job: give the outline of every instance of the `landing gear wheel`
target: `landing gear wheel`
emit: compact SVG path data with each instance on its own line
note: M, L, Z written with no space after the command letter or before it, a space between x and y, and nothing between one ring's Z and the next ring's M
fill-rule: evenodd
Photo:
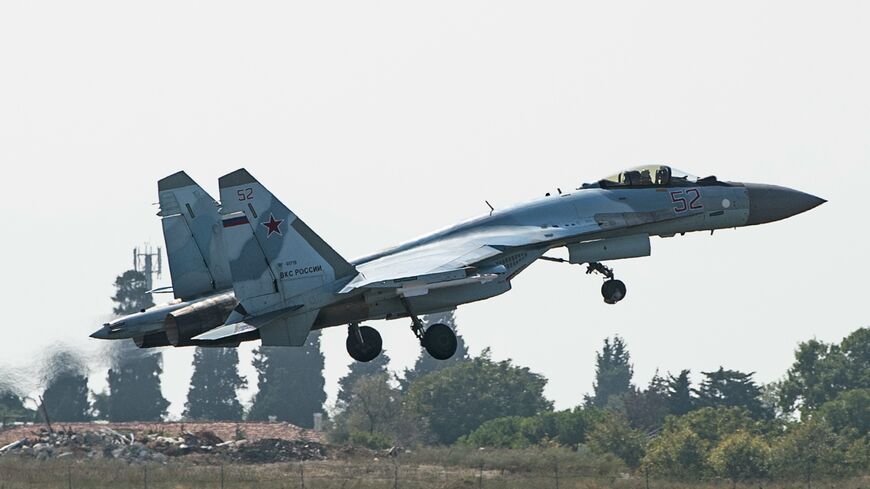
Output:
M601 292L605 302L608 304L616 304L625 298L627 291L625 284L621 280L612 279L604 282L602 286Z
M431 325L425 330L422 340L422 344L429 354L434 358L440 360L447 360L453 356L457 348L457 339L455 333L449 326L440 323Z
M354 360L361 362L370 362L379 356L382 350L382 339L379 333L373 328L366 326L358 327L358 335L353 330L354 326L351 326L346 342L346 347L349 354ZM361 337L362 343L359 342Z

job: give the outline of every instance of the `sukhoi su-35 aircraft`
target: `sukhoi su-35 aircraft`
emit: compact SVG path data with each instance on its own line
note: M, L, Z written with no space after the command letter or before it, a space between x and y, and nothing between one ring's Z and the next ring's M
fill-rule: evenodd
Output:
M312 329L348 325L347 350L356 361L371 361L381 353L382 341L377 330L360 324L366 320L411 318L411 329L434 359L449 359L456 350L456 336L449 326L438 323L425 328L417 316L446 310L506 293L519 273L539 259L586 265L588 272L603 275L602 297L610 305L626 297L626 287L603 262L651 255L650 237L756 225L781 220L817 207L826 201L812 195L779 186L725 182L713 177L699 179L666 166L650 166L629 170L577 189L492 212L355 261L347 261L243 168L219 178L220 206L182 171L158 183L165 240L176 301L107 323L91 336L103 339L133 338L140 347L173 346L237 346L240 342L258 339L266 346L302 346ZM567 247L568 259L547 257L548 250Z

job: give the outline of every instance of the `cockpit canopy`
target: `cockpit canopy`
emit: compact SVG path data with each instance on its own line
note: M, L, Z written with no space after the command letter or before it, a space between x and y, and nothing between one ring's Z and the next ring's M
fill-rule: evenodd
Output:
M664 165L651 165L629 169L611 177L606 178L598 182L601 187L605 188L650 187L680 185L680 183L696 183L699 179L696 177Z

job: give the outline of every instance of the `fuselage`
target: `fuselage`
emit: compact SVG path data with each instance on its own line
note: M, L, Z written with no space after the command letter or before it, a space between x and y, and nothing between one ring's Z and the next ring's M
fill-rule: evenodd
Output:
M392 319L409 316L409 306L416 315L453 309L459 305L492 297L509 291L514 278L551 249L568 247L572 264L644 256L649 255L649 236L668 237L684 233L732 228L775 221L806 211L824 202L819 198L786 188L763 185L720 182L713 178L697 180L671 178L669 168L667 184L603 181L566 192L547 196L480 216L351 262L361 277L374 275L397 263L412 261L446 243L471 242L500 249L497 256L485 257L469 266L476 274L460 275L425 287L418 293L397 294L395 289L364 289L352 294L337 293L349 280L325 286L329 298L322 303L312 328L316 329L377 319ZM107 339L137 337L137 343L163 347L162 333L194 322L207 311L209 325L221 323L235 304L230 291L163 305L113 321L92 336ZM257 339L257 333L243 339ZM208 309L212 303L221 306ZM181 317L193 318L186 322Z

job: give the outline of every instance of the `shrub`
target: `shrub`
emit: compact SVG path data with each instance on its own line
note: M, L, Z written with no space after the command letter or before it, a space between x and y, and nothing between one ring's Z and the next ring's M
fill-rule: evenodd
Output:
M380 434L361 431L351 432L349 439L352 444L362 446L373 450L386 449L392 447L393 445L392 441L387 437Z
M735 484L740 481L758 479L767 475L770 461L770 450L766 443L759 437L745 432L739 432L726 437L710 454L710 465L719 476L727 478Z

